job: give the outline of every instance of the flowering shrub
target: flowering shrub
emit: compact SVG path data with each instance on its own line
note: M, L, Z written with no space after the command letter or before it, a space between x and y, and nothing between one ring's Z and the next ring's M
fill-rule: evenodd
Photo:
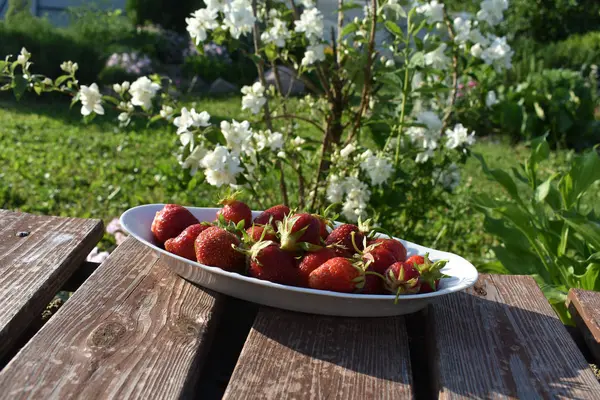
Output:
M139 54L134 52L135 53L113 53L108 59L106 63L106 67L113 68L119 68L125 71L126 73L138 76L148 74L151 70L152 61L148 56Z
M186 19L188 32L198 46L212 42L242 49L256 64L259 78L255 84L243 86L240 119L214 124L206 111L178 107L166 92L158 96L162 82L156 75L114 85L115 97L101 94L97 85L79 85L75 77L76 64L64 65L65 74L54 80L30 73L30 54L24 49L15 62L8 58L0 64L5 89L13 89L18 96L29 87L37 92L59 91L72 95L74 102L82 102L81 112L87 119L104 114L104 105L118 109L120 124L128 124L132 117L142 116L152 121L165 120L174 125L181 144L179 163L193 176L217 187L230 186L247 190L259 207L277 195L259 189L267 182L278 181L281 202L298 204L305 209L315 210L335 203L346 220L355 221L370 212L383 227L400 222L396 229L418 237L418 223L429 209L444 204L444 192L451 192L460 180L458 164L464 162L475 135L459 123L449 126L458 92L459 78L473 65L500 71L511 67L512 52L505 38L496 36L491 32L501 20L508 0L483 0L477 16L451 18L442 3L435 0L408 8L395 0L369 1L361 16L350 20L344 14L357 5L341 1L336 26L331 26L310 0L289 4L243 0L211 0ZM300 100L291 99L278 73L278 66L288 67L311 93ZM267 85L265 68L274 68L275 85Z

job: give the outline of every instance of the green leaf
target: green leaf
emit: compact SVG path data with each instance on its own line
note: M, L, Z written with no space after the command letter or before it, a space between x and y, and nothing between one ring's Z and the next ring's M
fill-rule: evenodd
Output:
M559 174L560 173L556 173L551 176L543 183L537 187L534 194L534 198L536 202L541 203L545 200L549 193L551 186L552 182Z
M363 5L352 2L348 3L344 3L341 8L342 11L346 11L354 9L363 9Z
M520 203L522 203L519 193L519 191L514 181L508 173L502 170L496 169L489 169L483 157L479 154L472 153L480 162L484 171L487 175L491 177L497 182L508 192L511 197Z
M510 271L505 268L501 262L497 261L493 261L486 263L482 264L477 267L478 271L482 273L501 274L510 274Z
M592 263L588 265L585 274L579 276L581 287L582 289L587 290L600 291L600 263ZM600 253L594 253L598 255L600 259Z
M157 121L162 119L161 115L156 115L152 117L149 121L147 125L148 126L149 126Z
M359 29L359 25L353 22L354 23L347 24L346 27L345 25L341 32L341 36L343 37L352 33L353 33Z
M387 20L384 25L387 29L393 34L397 37L401 38L405 35L404 34L401 28L394 22Z
M38 84L35 84L34 86L34 90L36 94L41 95L43 91L42 87Z
M600 156L594 151L590 151L583 155L576 157L572 164L571 169L567 175L563 177L564 181L561 187L566 203L566 207L569 208L578 200L583 196L593 183L600 180Z
M585 217L578 214L570 213L561 213L560 215L569 226L582 236L585 241L586 241L598 251L600 251L600 224Z
M273 61L277 59L278 55L277 50L277 48L274 43L270 43L270 44L266 46L264 50L267 57L269 61Z
M55 80L55 86L59 87L72 76L69 75L63 75L59 77Z
M17 100L21 100L20 99L27 89L28 83L28 81L21 75L15 75L15 76L12 83L13 92Z
M103 100L113 104L117 106L120 104L119 100L111 96L105 95L103 95L102 98Z
M424 53L421 51L414 53L410 60L409 65L409 67L413 68L416 67L424 67L425 63L424 57Z
M567 224L563 224L559 246L557 252L558 257L562 257L566 252L569 234L569 227Z
M539 119L540 118L541 120L545 120L545 115L544 111L541 107L538 102L535 102L534 105L535 112Z

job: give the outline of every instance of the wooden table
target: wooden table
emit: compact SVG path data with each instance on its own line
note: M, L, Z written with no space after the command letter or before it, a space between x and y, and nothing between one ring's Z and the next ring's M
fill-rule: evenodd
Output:
M102 221L38 216L0 210L0 356L3 362L0 374L0 398L14 399L77 398L139 398L314 399L487 398L559 398L600 399L600 386L584 356L530 277L483 275L472 290L444 297L424 311L404 317L352 319L300 314L251 304L203 289L171 273L159 256L132 238L118 247L86 280L84 259L103 233ZM76 280L84 281L60 310L37 331L40 314L60 288L76 286Z

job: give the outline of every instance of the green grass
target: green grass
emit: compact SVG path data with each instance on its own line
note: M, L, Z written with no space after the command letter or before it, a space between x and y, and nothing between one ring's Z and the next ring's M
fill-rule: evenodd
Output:
M98 118L88 125L81 121L77 105L70 112L63 102L49 103L31 99L20 103L6 100L0 102L0 207L34 213L65 216L102 218L106 223L127 209L140 204L167 202L201 206L214 205L218 195L217 190L206 185L195 185L192 190L184 182L184 172L176 163L175 156L178 146L178 140L172 129L164 124L148 128L144 125L131 126L120 131L110 118ZM431 239L429 245L435 244L438 248L457 252L474 261L484 258L493 240L482 231L482 216L473 210L469 203L473 193L479 191L501 195L501 189L484 176L477 160L471 158L463 170L463 182L457 192L452 210L432 210L428 223ZM480 139L473 150L483 155L491 166L505 169L515 166L527 156L527 149L520 145L512 147L505 141L493 139ZM226 118L239 118L239 98L224 99L202 99L190 104L200 110L207 110L215 121ZM563 155L558 153L549 165L561 164ZM106 248L113 243L107 235L101 245Z

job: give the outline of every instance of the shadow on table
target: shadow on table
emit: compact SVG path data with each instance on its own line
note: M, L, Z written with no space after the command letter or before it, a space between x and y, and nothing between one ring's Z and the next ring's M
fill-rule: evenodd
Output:
M350 318L318 316L265 308L259 313L253 328L267 338L304 355L379 379L413 385L417 398L437 398L440 392L474 398L490 398L500 396L510 396L518 398L600 398L600 387L583 356L558 318L465 293L458 293L439 300L426 310L403 317L381 318Z

